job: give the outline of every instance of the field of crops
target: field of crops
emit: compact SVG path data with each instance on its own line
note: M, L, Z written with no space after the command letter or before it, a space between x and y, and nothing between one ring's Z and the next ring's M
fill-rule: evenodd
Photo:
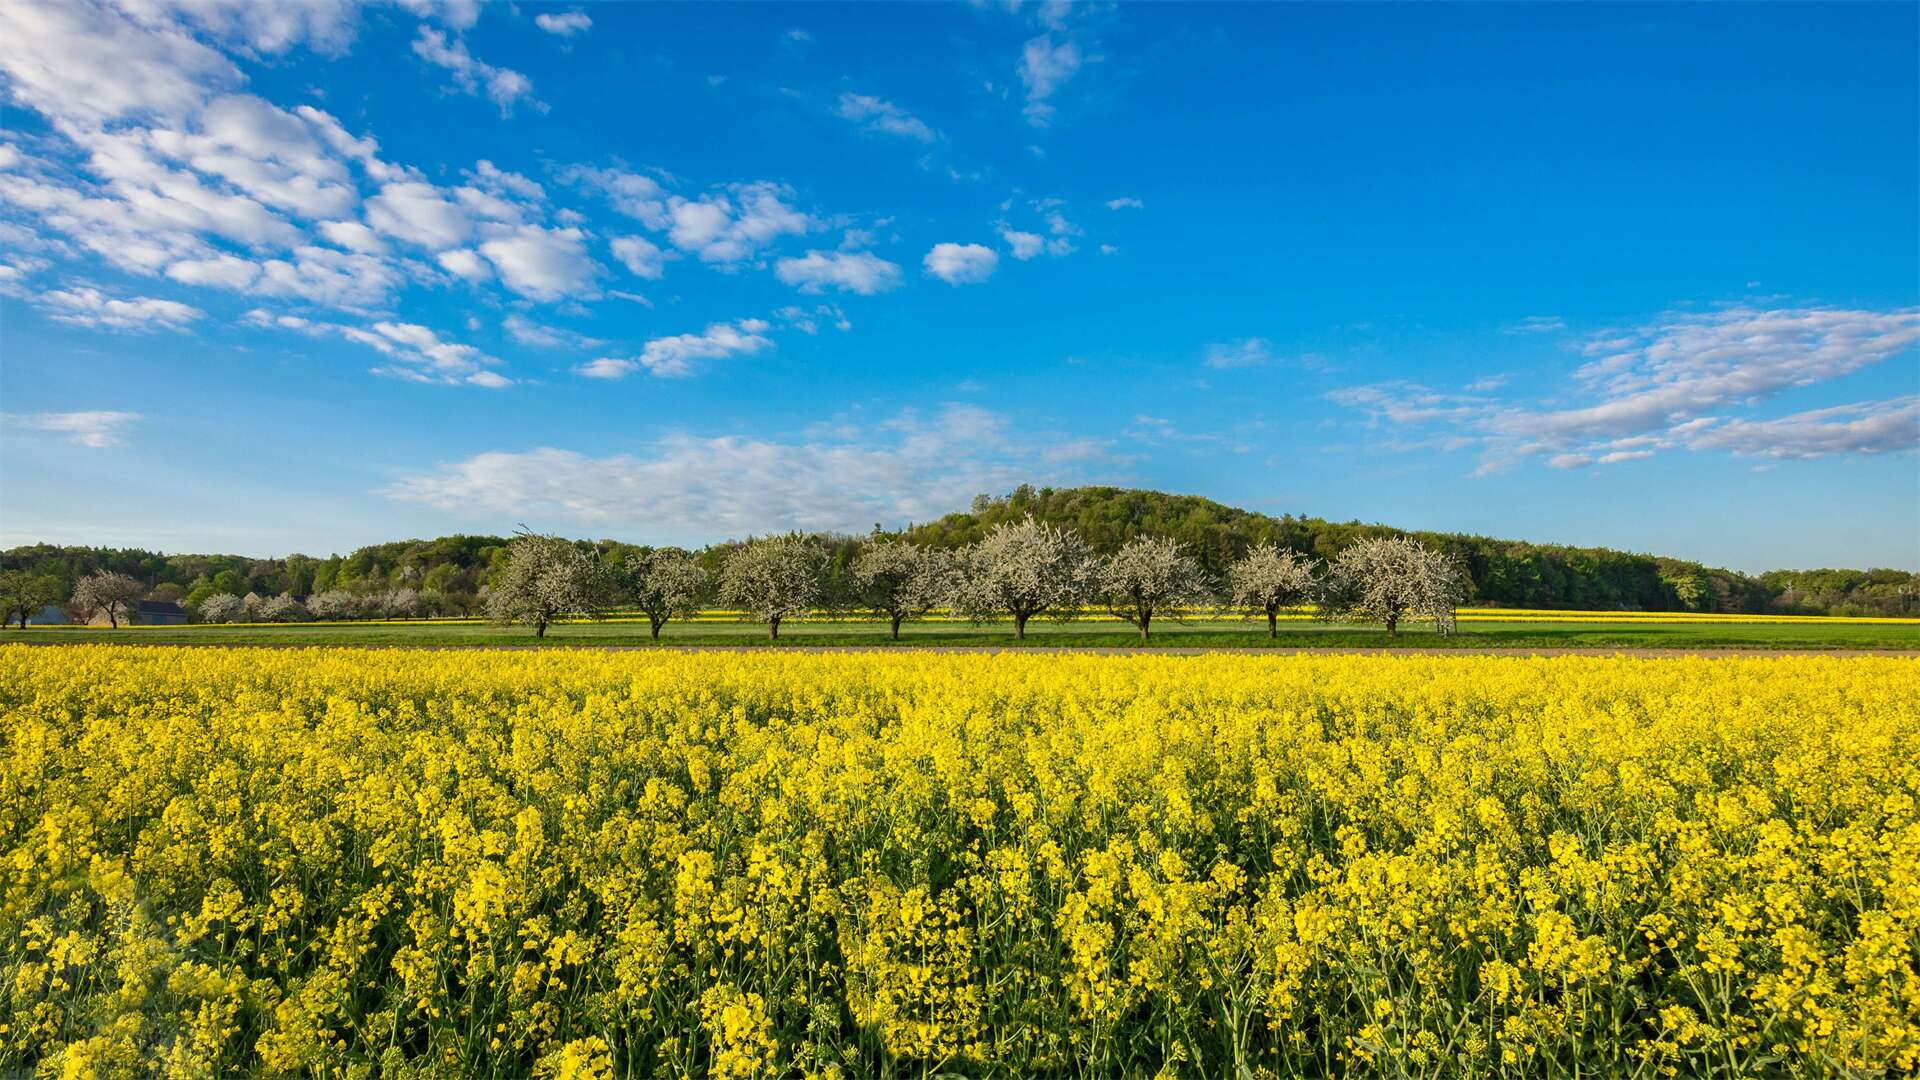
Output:
M259 1071L438 1076L1311 1076L1365 1071L1394 1075L1884 1075L1920 1068L1920 661L1894 658L1676 659L523 652L191 649L0 645L0 1068L72 1076Z

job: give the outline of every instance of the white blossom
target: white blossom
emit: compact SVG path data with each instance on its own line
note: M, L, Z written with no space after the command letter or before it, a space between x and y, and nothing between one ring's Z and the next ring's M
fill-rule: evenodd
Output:
M782 619L805 617L820 593L820 578L826 555L817 543L798 535L752 540L728 556L721 575L721 593L726 602L750 612L768 625L770 638L777 638Z
M1017 637L1023 638L1027 621L1037 615L1053 614L1068 618L1091 595L1096 567L1090 551L1078 534L1039 522L1030 515L1022 522L1000 524L986 538L960 551L953 604L956 609L978 620L1005 613L1013 618Z

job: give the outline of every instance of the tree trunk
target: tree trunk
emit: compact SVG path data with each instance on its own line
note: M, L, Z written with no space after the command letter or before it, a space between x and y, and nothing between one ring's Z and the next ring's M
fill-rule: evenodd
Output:
M110 622L110 628L117 629L117 616L115 608L111 605L107 607L107 612Z
M1386 625L1390 636L1397 636L1397 624L1400 617L1397 612L1389 612L1386 617Z
M1277 640L1277 609L1270 607L1267 612L1269 624L1269 633L1270 639Z
M545 620L538 620L535 625L537 638L544 639L544 634L548 624Z
M1146 645L1149 641L1149 631L1151 618L1151 614L1143 612L1138 623L1140 633L1141 643Z
M897 642L900 638L900 628L902 620L902 615L894 614L891 619L891 638Z
M665 620L657 618L650 617L651 636L653 640L658 641L661 631L662 626Z
M1027 614L1015 613L1014 617L1016 630L1016 639L1020 640L1024 640L1024 632L1026 623L1029 617Z
M769 619L769 636L770 640L777 640L780 620L778 616Z

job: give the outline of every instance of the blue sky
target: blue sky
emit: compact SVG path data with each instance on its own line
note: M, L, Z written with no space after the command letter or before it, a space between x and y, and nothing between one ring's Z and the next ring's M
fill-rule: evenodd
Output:
M1114 483L1193 493L1256 509L1676 554L1734 567L1920 564L1920 30L1914 5L790 5L135 2L0 5L0 543L52 541L276 554L522 524L575 535L689 543L792 527L855 530L927 519L1018 483Z

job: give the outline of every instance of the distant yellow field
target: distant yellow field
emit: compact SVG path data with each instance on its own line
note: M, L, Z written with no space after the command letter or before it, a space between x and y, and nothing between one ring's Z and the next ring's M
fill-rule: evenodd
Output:
M1687 612L1651 612L1550 609L1461 608L1457 616L1459 622L1668 624L1839 625L1852 624L1920 627L1920 618L1829 616ZM1202 621L1243 619L1264 624L1263 612L1207 609L1174 613L1165 617ZM351 620L351 625L485 625L485 618L449 617L441 618ZM753 621L751 613L711 608L680 622L730 624ZM815 612L806 621L861 623L876 621L872 616L858 612ZM1317 620L1312 607L1297 607L1279 615L1279 621L1301 623ZM644 614L614 613L596 621L617 624L647 623ZM973 621L941 610L925 616L924 621L936 623L969 623ZM1083 620L1115 621L1103 610L1088 609L1076 617ZM284 625L273 623L226 623L221 626L258 627Z
M1368 1071L1464 1075L1911 1075L1920 1063L1920 660L1335 657L467 652L0 646L0 964L0 1073L651 1076L1318 1076Z

